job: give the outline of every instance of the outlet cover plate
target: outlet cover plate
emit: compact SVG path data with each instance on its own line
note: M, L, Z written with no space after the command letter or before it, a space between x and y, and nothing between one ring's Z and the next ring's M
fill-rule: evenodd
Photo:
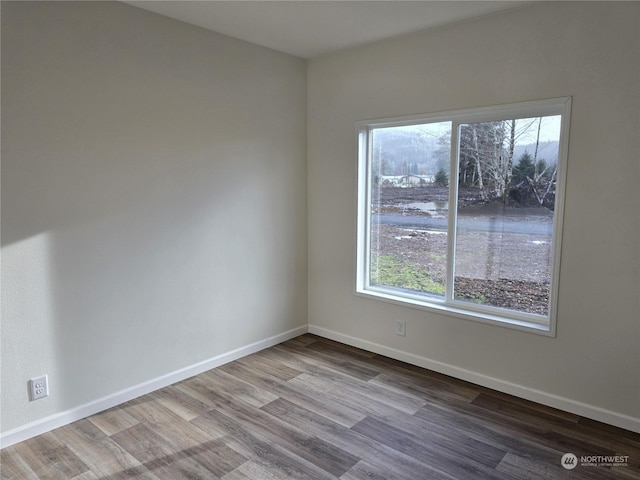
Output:
M45 397L49 395L48 378L47 374L42 376L36 377L29 380L29 391L30 401L32 401Z

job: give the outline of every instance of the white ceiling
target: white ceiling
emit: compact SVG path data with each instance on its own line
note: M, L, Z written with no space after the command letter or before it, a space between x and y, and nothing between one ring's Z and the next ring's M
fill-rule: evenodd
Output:
M304 58L309 58L347 48L489 14L523 5L530 1L485 1L481 0L465 1L452 0L444 1L408 1L402 0L354 1L300 0L278 1L269 0L251 1L236 0L232 1L175 1L140 0L124 2L138 7L234 37Z

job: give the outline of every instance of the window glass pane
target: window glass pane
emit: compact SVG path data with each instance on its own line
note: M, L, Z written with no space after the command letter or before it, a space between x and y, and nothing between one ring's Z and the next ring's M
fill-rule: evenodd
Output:
M370 188L371 210L369 238L370 243L369 260L369 284L396 290L444 298L447 259L447 232L451 122L440 122L408 126L376 128L371 131L370 156Z
M461 301L542 315L549 315L549 296L552 271L552 237L561 116L547 116L538 118L516 119L496 122L468 123L460 126L459 169L457 203L457 225L455 243L454 286L454 298Z

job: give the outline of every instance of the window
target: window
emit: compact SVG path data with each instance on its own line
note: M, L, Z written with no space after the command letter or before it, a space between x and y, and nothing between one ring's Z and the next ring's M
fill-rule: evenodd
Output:
M361 122L357 124L359 143L357 293L465 318L554 335L561 238L563 196L571 98L555 99L426 115Z

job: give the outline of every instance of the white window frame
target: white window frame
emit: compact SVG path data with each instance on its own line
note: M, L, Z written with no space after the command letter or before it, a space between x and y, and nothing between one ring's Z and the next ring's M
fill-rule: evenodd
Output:
M561 253L563 218L571 106L571 96L535 101L426 114L361 121L356 124L358 142L357 233L356 295L367 297L455 317L551 336L555 336ZM451 139L450 179L458 179L459 126L463 124L539 117L552 115L562 115L559 146L552 242L549 311L547 316L454 300L451 279L454 264L457 209L457 183L451 182L449 194L447 249L447 283L444 299L409 293L370 284L370 224L372 203L371 194L371 131L380 128L442 122L452 122Z

